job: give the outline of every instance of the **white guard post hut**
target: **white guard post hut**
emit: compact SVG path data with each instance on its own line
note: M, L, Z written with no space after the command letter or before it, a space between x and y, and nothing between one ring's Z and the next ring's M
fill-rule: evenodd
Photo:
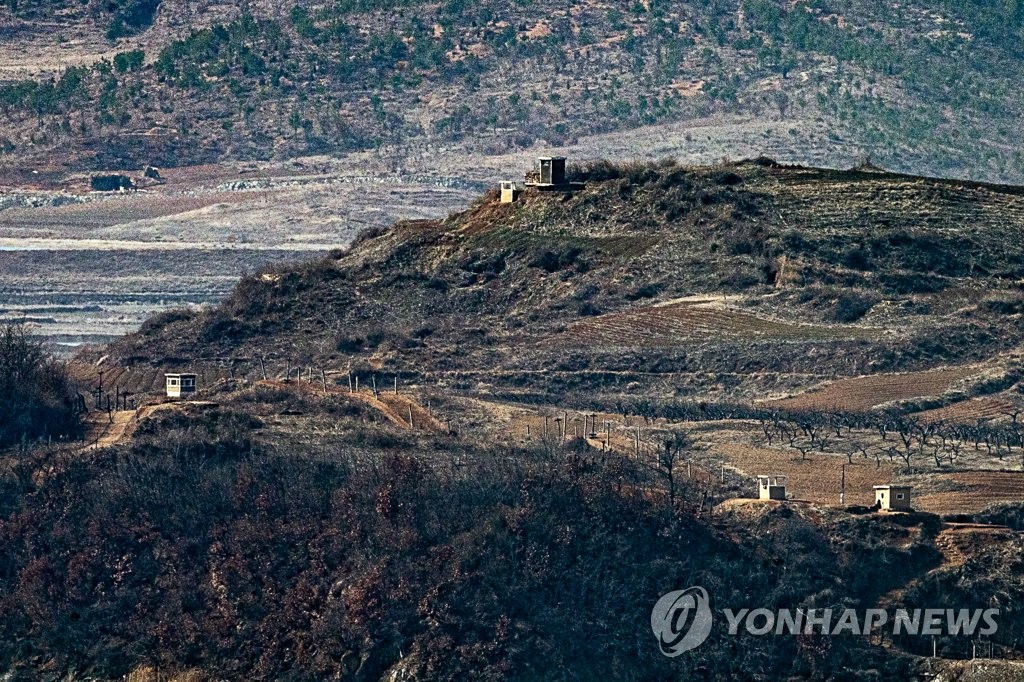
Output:
M875 505L878 509L888 511L912 511L911 503L911 493L912 487L905 485L891 485L885 485L873 486L875 494Z
M197 375L193 373L165 373L166 396L170 398L179 398L194 394L197 389Z
M782 501L786 500L786 485L788 481L788 476L773 476L763 475L758 477L759 500L777 500Z
M501 181L501 203L512 203L516 201L523 190L522 184L515 181Z

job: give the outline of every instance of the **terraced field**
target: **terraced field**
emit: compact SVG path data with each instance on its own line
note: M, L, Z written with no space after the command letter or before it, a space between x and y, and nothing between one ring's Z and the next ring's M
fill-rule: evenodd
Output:
M939 514L962 513L975 513L997 502L1009 502L1024 503L1024 472L1002 471L990 471L988 472L959 472L933 477L934 486L952 489L936 490L914 496L914 507L922 510Z
M866 411L889 402L941 395L951 389L957 382L980 373L980 368L972 366L961 366L930 371L900 374L888 374L859 377L835 381L793 397L771 401L770 405L789 410L852 411Z
M757 342L798 342L872 338L879 334L879 330L853 326L837 326L806 324L764 318L718 304L705 302L676 302L663 305L649 306L622 312L606 314L571 324L562 338L566 343L609 347L669 347L689 342L713 340L720 337L729 337Z
M1009 399L998 397L983 397L960 402L947 406L917 413L918 418L922 421L928 423L942 422L972 424L981 419L994 419L1007 416L1014 409L1014 405Z
M859 178L841 177L831 171L808 169L795 173L779 174L776 187L766 182L763 188L776 194L780 201L786 202L787 221L792 225L822 233L848 234L861 232L867 224L912 229L926 225L928 229L955 234L969 233L980 239L996 241L1017 234L1024 225L1024 198L1020 188L942 181L869 172L862 173ZM851 215L859 216L857 221L851 221Z

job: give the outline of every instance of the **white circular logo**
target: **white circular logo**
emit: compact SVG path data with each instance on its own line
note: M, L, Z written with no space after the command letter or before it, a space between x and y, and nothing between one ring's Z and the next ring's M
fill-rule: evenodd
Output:
M673 591L661 597L652 610L651 619L652 630L659 643L660 650L665 656L675 657L702 644L710 634L713 618L709 603L708 593L701 587L691 587L684 590Z

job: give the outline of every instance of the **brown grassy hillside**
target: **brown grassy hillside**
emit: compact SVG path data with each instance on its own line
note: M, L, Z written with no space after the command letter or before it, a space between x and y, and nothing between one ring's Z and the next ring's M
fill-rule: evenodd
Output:
M219 308L155 320L111 349L124 362L195 362L205 358L235 358L252 372L252 359L337 370L354 364L434 378L456 371L482 371L482 381L503 391L527 390L556 393L579 387L620 395L632 381L675 396L769 397L826 379L999 360L1000 354L1013 348L1021 307L1017 282L1024 274L1024 254L1015 236L1024 226L1024 194L1015 188L933 180L881 173L782 167L766 160L716 167L598 165L576 171L587 187L573 194L528 192L514 205L501 205L491 193L449 220L400 223L385 232L365 234L352 248L321 261L250 275ZM548 371L535 380L530 371Z

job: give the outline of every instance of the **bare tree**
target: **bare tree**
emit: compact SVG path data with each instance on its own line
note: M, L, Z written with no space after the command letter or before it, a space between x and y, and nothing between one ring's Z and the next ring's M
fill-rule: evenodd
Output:
M688 451L692 444L687 434L681 431L677 431L663 441L663 448L659 453L656 469L665 480L668 488L670 504L675 507L677 488L677 480L675 474L675 466L682 454Z
M812 451L814 448L813 444L809 443L798 443L794 446L801 454L801 461L806 461L807 456L808 452Z

